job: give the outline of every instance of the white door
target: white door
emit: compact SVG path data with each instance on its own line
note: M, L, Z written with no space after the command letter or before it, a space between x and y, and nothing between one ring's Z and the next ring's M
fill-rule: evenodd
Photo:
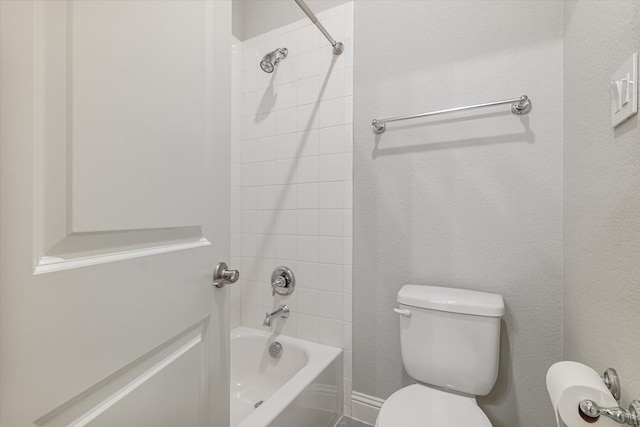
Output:
M210 284L215 263L229 259L229 227L230 1L4 1L0 2L0 194L1 198L0 295L0 423L1 427L41 426L228 426L229 393L228 374L229 286L219 290Z

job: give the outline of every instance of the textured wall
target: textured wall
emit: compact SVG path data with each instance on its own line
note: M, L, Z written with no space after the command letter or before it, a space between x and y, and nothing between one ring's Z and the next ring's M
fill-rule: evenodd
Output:
M391 311L402 283L434 284L502 293L508 308L503 323L501 362L498 381L492 393L479 401L495 427L550 426L554 423L550 407L545 386L545 374L549 365L562 358L562 200L562 2L412 1L357 1L355 7L354 130L354 390L383 399L412 380L404 373L400 356L397 316ZM480 110L473 113L391 124L385 134L376 138L369 125L372 118L415 113L515 97L527 93L535 104L529 116L513 117L506 107Z
M585 363L600 371L609 366L615 367L621 376L624 405L632 399L640 399L640 280L640 131L637 114L615 130L610 127L609 83L611 75L634 52L640 52L640 1L574 1L565 4L565 51L564 174L565 296L565 358Z

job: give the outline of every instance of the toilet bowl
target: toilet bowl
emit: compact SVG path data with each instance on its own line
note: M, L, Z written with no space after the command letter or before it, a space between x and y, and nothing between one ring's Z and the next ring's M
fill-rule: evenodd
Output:
M491 427L490 421L478 405L474 397L451 393L439 390L420 384L415 384L403 388L392 394L385 402L377 418L376 427Z
M384 402L376 421L376 427L492 427L491 423L477 403L476 396L488 394L494 386L498 371L500 332L500 319L504 314L504 301L500 295L452 288L412 285L404 285L398 293L399 307L394 309L400 319L400 347L403 364L408 374L419 382L396 391Z

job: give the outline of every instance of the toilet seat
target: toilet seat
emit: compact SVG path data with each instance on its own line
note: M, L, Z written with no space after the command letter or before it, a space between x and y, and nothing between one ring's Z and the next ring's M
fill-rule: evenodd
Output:
M418 384L414 384L397 391L386 400L381 409L376 422L376 427L492 427L490 421L479 407L474 397L460 395L439 390Z

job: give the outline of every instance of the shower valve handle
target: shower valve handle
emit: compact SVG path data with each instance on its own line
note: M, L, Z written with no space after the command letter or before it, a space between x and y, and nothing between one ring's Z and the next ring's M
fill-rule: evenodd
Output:
M293 292L295 285L295 277L292 271L288 267L284 266L278 266L273 272L271 276L271 280L272 294L274 297L277 294L282 296L291 294Z

